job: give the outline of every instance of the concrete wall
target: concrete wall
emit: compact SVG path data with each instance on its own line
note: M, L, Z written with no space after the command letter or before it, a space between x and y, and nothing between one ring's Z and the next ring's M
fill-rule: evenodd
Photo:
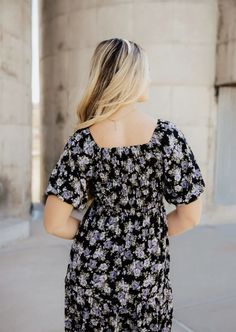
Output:
M218 31L217 54L216 80L217 85L229 84L233 84L236 86L236 0L219 0L219 14Z
M42 164L41 169L42 177L42 195L45 188L48 176L62 149L65 140L72 131L76 119L75 114L76 106L79 100L88 69L88 62L97 41L97 22L96 18L97 8L94 1L54 1L40 0L40 16L39 16L41 40L40 41L40 60L41 86L40 105L42 116Z
M214 202L225 206L233 212L236 206L236 190L234 184L236 180L235 170L236 166L236 114L235 110L236 106L236 0L219 0L218 36L216 54L217 58L216 65L216 81L218 100L218 108L216 126L217 137L216 144L216 148L214 192Z
M75 110L87 77L90 59L95 46L101 40L113 37L122 37L133 40L141 44L148 53L151 69L152 83L149 102L138 105L155 116L172 120L183 130L194 152L202 170L207 186L205 194L207 203L211 204L211 197L213 186L213 163L215 150L213 125L215 124L214 117L216 106L214 95L218 8L218 4L216 0L122 1L103 0L93 1L55 1L41 0L40 8L41 14L40 24L41 38L41 62L42 84L41 101L43 128L43 140L47 149L43 150L42 187L45 187L47 177L62 148L63 143L72 130L75 119Z
M215 168L214 191L214 203L229 206L236 206L236 171L235 173L236 165L236 114L235 110L236 106L236 87L231 87L233 88L222 86L219 90L219 106L217 120L217 143Z
M149 55L153 82L150 93L150 111L158 116L172 120L182 129L191 146L202 171L207 186L204 196L205 200L204 208L205 212L213 206L212 198L215 151L213 126L216 107L214 83L215 79L217 28L218 10L217 1L213 0L203 1L195 1L182 0L178 1L165 1L135 2L133 10L133 36L139 40L145 47Z
M32 144L31 101L31 1L27 0L17 0L5 1L1 0L0 3L0 120L0 170L0 218L13 217L24 218L28 217L31 203L31 148Z

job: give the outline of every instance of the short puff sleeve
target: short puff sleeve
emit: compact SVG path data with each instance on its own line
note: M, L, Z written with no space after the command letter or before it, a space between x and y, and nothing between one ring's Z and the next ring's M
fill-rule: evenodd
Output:
M78 135L71 135L68 139L60 156L59 159L52 170L49 178L47 187L45 191L45 195L49 195L51 194L56 196L63 201L67 203L72 205L76 209L84 209L88 200L88 190L87 192L88 180L87 175L89 167L89 158L84 152L81 144L82 140L82 136Z
M201 171L192 150L183 133L173 122L165 120L164 123L163 152L163 193L165 198L168 203L176 205L181 204L187 204L195 201L204 190L205 184Z

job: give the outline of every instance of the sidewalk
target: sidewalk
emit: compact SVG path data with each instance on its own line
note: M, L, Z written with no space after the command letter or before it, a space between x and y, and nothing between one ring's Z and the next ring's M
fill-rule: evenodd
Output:
M236 330L236 227L235 223L215 226L199 226L181 235L170 238L171 268L171 277L174 299L174 311L173 332L232 332ZM1 332L63 332L64 325L64 277L69 257L69 252L71 241L58 238L44 232L41 218L32 221L31 238L19 241L0 249L0 298L1 303L0 310Z

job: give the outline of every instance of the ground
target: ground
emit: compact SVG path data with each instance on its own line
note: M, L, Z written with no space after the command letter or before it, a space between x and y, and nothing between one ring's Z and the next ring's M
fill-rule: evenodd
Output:
M235 258L236 250L236 223L213 226L199 225L193 229L181 235L170 238L171 268L171 276L174 298L174 309L173 332L232 332L236 325L236 262ZM1 331L17 332L21 331L28 332L62 332L64 328L63 322L64 308L64 279L71 241L61 239L46 233L43 227L41 213L31 220L31 235L28 239L20 240L0 249L0 294L1 302L0 311Z

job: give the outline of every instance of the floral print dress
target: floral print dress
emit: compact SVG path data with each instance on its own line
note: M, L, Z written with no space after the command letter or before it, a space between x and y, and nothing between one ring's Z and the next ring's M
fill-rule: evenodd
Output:
M88 127L76 130L69 138L59 159L51 172L45 193L55 195L61 200L70 204L76 209L84 209L88 200L88 188L95 198L84 214L75 237L72 242L65 279L65 331L69 332L128 332L133 331L148 332L152 331L167 332L171 331L173 314L173 297L170 279L170 260L167 217L163 199L172 204L187 204L194 201L204 190L205 184L199 167L182 131L170 120L158 119L152 137L148 143L138 145L118 147L99 147L94 140Z

